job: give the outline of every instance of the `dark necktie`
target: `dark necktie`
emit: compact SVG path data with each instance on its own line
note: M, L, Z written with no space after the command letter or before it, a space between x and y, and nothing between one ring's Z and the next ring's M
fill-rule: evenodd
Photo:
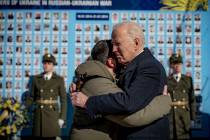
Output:
M176 76L175 77L177 82L178 82L178 78L180 77Z

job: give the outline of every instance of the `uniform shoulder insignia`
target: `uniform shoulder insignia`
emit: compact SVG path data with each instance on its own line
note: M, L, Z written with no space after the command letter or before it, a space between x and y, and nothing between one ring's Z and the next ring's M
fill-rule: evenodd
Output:
M41 74L38 74L33 77L35 77L39 78L43 76L42 72Z
M169 74L168 79L172 79L173 77L174 76L170 75Z
M56 78L63 78L61 76L56 73L53 73L53 77Z
M191 79L191 76L189 75L184 75L185 77Z
M55 75L54 73L55 78L61 79L61 80L65 78L61 75L59 75L55 73Z

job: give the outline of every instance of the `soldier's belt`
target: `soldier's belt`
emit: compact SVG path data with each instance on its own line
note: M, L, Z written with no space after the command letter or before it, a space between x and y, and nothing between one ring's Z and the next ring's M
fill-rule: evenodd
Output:
M171 106L186 106L188 103L189 102L183 101L175 101L171 103Z
M37 103L44 104L56 104L57 102L57 100L36 100Z

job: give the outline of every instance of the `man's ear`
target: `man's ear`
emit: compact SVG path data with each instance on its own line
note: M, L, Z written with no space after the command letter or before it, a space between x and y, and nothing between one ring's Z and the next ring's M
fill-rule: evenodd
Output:
M106 65L110 68L114 68L115 66L114 60L112 58L108 58L106 62Z
M139 45L140 47L143 46L143 40L138 38L135 38L134 40L135 46L135 50L138 51L139 49Z
M135 47L135 51L139 50L138 49L139 44L140 42L138 38L135 38L134 41Z

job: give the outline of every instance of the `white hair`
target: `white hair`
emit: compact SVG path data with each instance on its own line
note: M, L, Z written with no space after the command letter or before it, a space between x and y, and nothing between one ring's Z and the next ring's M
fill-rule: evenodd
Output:
M144 34L142 29L137 23L133 22L121 22L123 23L119 23L115 25L114 24L113 31L113 32L118 29L118 28L124 26L122 27L127 27L126 29L127 33L131 39L135 39L137 38L142 40L143 42L143 46L145 42L145 39Z

